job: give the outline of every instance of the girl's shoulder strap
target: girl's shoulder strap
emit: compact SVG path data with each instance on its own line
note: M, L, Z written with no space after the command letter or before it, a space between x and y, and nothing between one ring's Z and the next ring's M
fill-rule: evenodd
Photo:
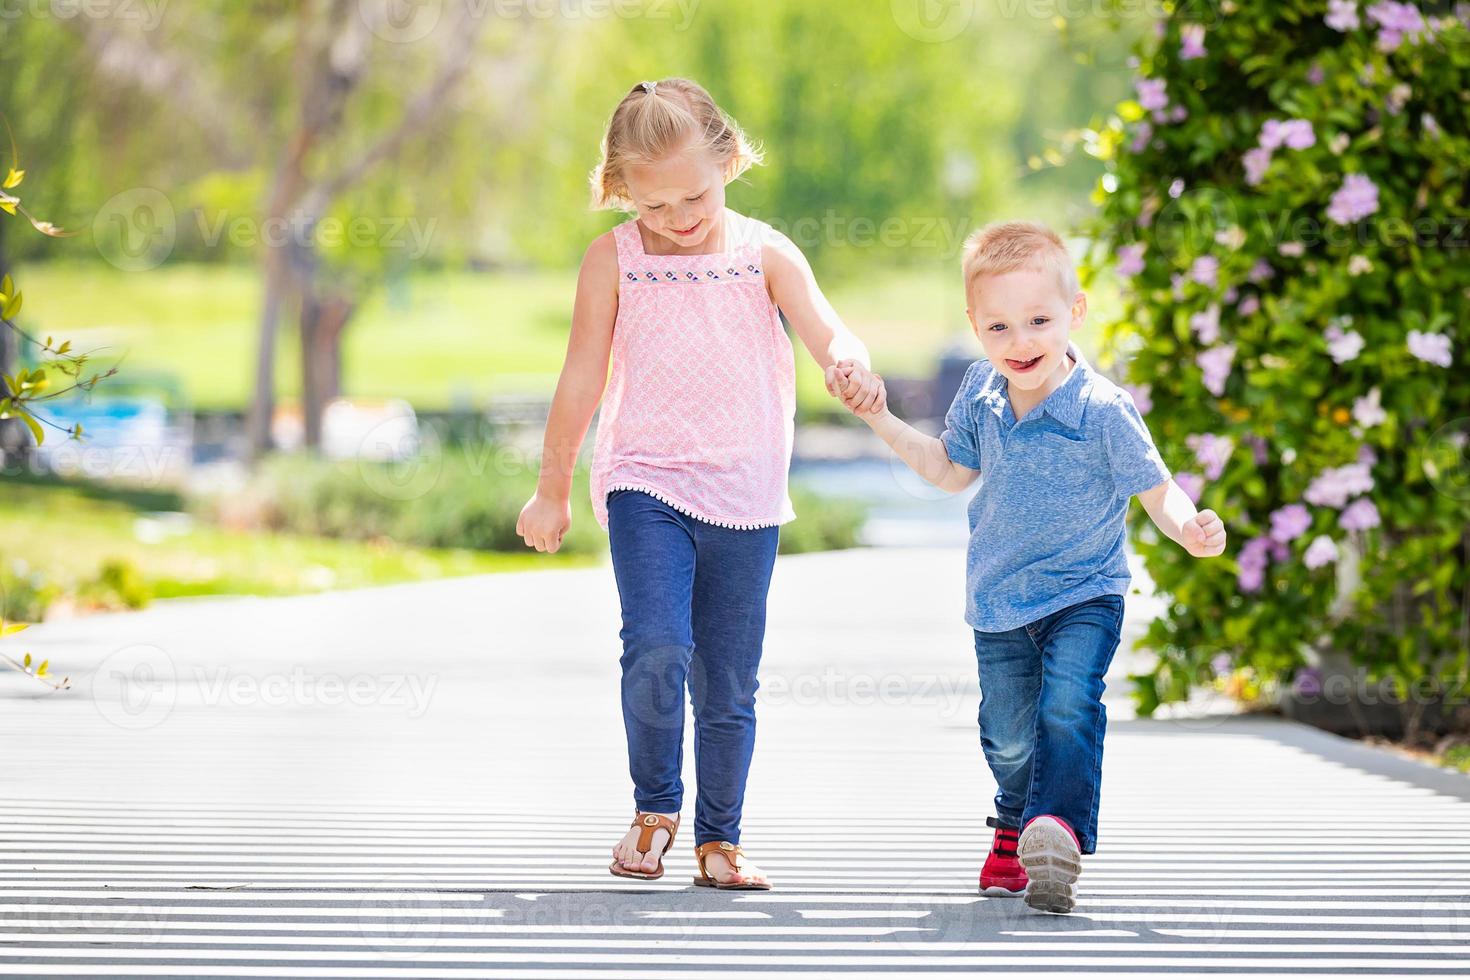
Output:
M731 237L728 252L742 259L760 265L763 247L778 238L778 233L766 222L731 211L730 216L734 219L731 223Z
M614 227L613 232L617 248L619 267L623 270L634 270L645 257L636 217Z

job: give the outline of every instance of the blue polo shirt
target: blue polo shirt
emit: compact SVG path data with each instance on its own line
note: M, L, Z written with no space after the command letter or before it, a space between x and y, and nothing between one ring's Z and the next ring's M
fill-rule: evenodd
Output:
M1018 422L1008 399L1008 382L986 359L972 363L948 412L941 439L951 461L980 472L980 486L968 508L971 535L967 555L967 623L978 632L1000 632L1026 625L1065 607L1103 595L1125 595L1131 580L1125 553L1125 517L1131 497L1171 478L1131 395L1092 369L1074 343L1068 346L1076 364L1062 385Z

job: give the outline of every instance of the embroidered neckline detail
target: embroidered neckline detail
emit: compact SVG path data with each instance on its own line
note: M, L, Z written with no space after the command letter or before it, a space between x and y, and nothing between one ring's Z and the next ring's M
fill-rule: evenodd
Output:
M639 273L629 271L624 274L624 279L631 283L653 283L658 284L714 282L756 278L763 275L761 267L752 263L747 263L742 269L735 266L729 266L722 270L711 268L704 270L702 275L698 272L691 270L680 272L672 270L654 271L650 270Z

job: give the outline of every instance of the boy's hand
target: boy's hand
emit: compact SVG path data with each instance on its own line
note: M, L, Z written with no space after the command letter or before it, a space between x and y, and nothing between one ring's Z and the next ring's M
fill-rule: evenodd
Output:
M1183 525L1183 542L1189 554L1198 558L1205 558L1218 556L1223 553L1226 541L1226 532L1222 521L1214 511L1206 509L1201 511Z
M886 409L886 388L881 377L854 360L843 360L828 368L826 374L826 381L829 392L841 399L846 407L855 414L879 414Z

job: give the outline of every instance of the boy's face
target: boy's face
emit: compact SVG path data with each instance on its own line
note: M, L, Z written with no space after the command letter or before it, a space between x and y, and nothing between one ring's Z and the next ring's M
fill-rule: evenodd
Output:
M991 364L1007 379L1012 389L1034 390L1044 388L1053 376L1066 376L1067 349L1070 333L1082 326L1087 311L1086 295L1080 291L1068 298L1053 272L1037 269L1018 269L1011 272L977 277L970 286L968 314L974 330Z
M648 230L677 246L691 248L702 244L719 222L725 206L725 168L706 148L692 144L687 145L664 159L648 164L628 166L624 182L637 208L638 217Z

